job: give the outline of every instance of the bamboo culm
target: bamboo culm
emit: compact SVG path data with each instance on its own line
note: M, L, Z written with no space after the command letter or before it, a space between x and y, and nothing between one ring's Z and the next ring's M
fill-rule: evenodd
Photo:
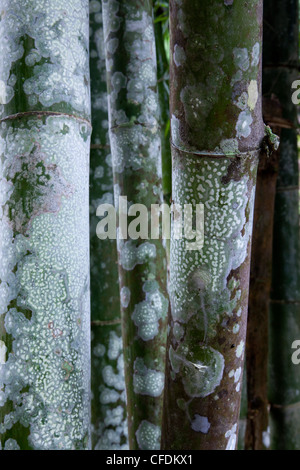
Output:
M91 307L91 383L92 399L91 404L92 446L93 450L127 450L127 440L126 400L123 355L119 288L118 284L117 247L115 239L100 240L97 235L97 225L99 221L97 214L97 206L106 203L113 204L113 178L108 131L108 109L106 75L101 1L90 0L90 59L92 122L93 130L91 138L90 166L90 239Z
M261 111L261 50L262 2L230 1L191 2L187 0L172 0L170 4L171 63L170 82L171 109L172 179L172 198L175 204L191 203L195 213L197 204L204 205L204 246L190 246L187 240L178 238L172 229L170 256L170 289L171 311L167 351L168 355L162 445L164 449L235 450L237 443L237 437L246 331L251 240L256 176L259 151L265 133Z
M156 56L152 4L150 0L139 1L135 0L103 0L103 16L109 101L109 127L114 183L115 205L118 210L118 195L127 197L128 207L135 203L144 204L150 214L151 204L161 204L163 200L161 158L161 135L159 125L159 107L158 102ZM168 309L166 252L162 240L122 239L118 230L119 274L124 348L125 379L126 381L129 443L131 449L151 450L160 448L162 410L164 385L166 330Z
M89 226L88 193L90 132L90 111L88 45L88 0L71 0L65 9L59 0L18 1L4 0L1 4L0 38L1 60L0 70L1 154L0 286L0 436L2 449L25 450L87 449L90 441L89 422L90 337L89 310Z

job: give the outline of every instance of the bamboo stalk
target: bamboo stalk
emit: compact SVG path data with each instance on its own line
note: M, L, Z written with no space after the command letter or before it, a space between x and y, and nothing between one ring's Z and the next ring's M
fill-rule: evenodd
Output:
M89 302L89 262L88 181L90 130L89 69L88 64L88 0L72 0L66 9L59 0L22 1L2 0L1 5L0 40L1 48L0 82L1 118L1 156L0 305L0 435L2 449L85 449L89 447L89 375L90 365Z
M261 46L262 2L228 1L195 2L174 0L170 2L171 36L171 126L173 169L172 180L172 198L176 204L191 203L195 212L197 204L204 204L204 246L191 251L185 239L178 239L172 230L171 247L170 280L171 316L169 321L168 354L163 437L163 449L230 449L236 449L241 393L241 383L246 332L250 254L256 175L259 151L264 132L261 111Z
M90 187L90 246L91 280L92 357L91 368L92 410L91 418L92 430L92 447L96 450L108 450L127 449L127 431L125 385L122 344L122 337L120 313L120 300L118 282L117 249L116 240L100 240L97 236L97 224L99 220L96 214L97 208L101 203L108 203L113 204L113 177L111 163L108 130L108 110L105 59L101 1L90 0L90 61L91 83L92 120L93 130L91 138ZM109 371L115 378L114 382L110 380Z
M118 203L118 195L127 196L129 206L133 203L143 204L150 215L150 205L163 203L161 164L161 142L159 125L155 44L151 1L121 0L103 0L103 13L109 100L109 124L115 188L115 203ZM166 329L168 306L166 287L167 266L165 249L161 240L150 239L122 239L119 232L118 241L124 351L129 437L130 449L159 449L160 442L165 362Z

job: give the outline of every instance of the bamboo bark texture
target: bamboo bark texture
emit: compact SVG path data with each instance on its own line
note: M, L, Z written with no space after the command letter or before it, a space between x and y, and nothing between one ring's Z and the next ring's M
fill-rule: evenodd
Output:
M191 204L195 213L197 204L204 204L204 242L203 247L178 236L172 229L170 272L170 297L172 314L169 321L168 358L162 444L164 449L235 450L237 438L247 317L250 255L256 176L259 152L264 133L261 109L261 64L262 2L228 1L193 2L189 0L172 0L170 4L171 58L171 135L173 171L172 176L172 197L175 205Z
M152 4L151 0L103 0L103 14L107 73L108 77L110 141L114 179L115 204L118 210L119 196L128 197L120 211L124 214L128 208L129 215L138 215L138 209L132 204L139 204L146 207L147 215L151 212L151 203L160 205L163 201L161 159L161 144L157 87L157 73ZM168 308L168 300L166 286L167 271L165 247L161 239L156 239L145 232L146 226L140 227L141 233L138 239L132 238L128 226L129 238L118 226L119 273L124 350L125 378L126 382L129 438L130 449L158 449L160 444L165 362L166 327Z
M1 2L0 40L1 48L0 79L1 122L0 139L1 210L0 247L0 435L2 449L25 450L87 449L89 445L90 320L89 315L89 231L88 190L90 127L89 69L88 60L88 0L72 0L66 4L58 0L19 1L5 0Z
M92 448L96 450L123 450L127 448L127 430L125 386L120 309L120 299L118 283L118 261L116 239L110 239L100 240L97 236L97 225L99 221L97 214L97 209L100 204L113 204L113 178L108 131L108 108L102 12L101 1L90 0L90 62L91 84L92 122L93 129L91 140L90 165L90 231L91 295L91 330L92 334L91 367L92 411L91 415L92 435Z

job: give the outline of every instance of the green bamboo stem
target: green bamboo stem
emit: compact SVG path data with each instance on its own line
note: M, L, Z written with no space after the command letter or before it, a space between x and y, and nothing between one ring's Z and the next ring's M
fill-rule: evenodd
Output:
M236 449L241 393L241 383L246 332L250 251L256 175L259 151L264 132L261 111L261 46L262 2L228 1L192 2L188 0L170 1L171 36L171 126L173 169L172 180L172 198L176 204L192 203L195 212L196 204L204 203L204 247L190 252L185 239L176 239L173 231L171 241L170 292L172 315L169 322L168 353L163 438L163 449L230 449Z
M286 2L266 0L264 4L264 42L263 95L277 100L282 110L282 118L279 122L273 119L273 124L282 126L281 136L279 168L275 206L273 240L273 270L270 312L269 373L269 398L271 405L270 419L271 435L271 449L300 450L300 419L299 396L300 384L299 365L293 364L291 359L293 354L292 343L300 338L300 301L299 224L298 161L297 138L296 132L297 122L297 110L291 99L293 91L292 86L293 81L299 78L298 59L298 0L290 0Z
M0 295L0 430L1 447L5 449L85 449L89 447L89 378L90 373L89 266L88 178L90 135L89 69L88 62L88 0L72 0L64 9L60 0L23 1L5 0L1 3L0 37L1 49L0 84L1 144Z
M145 205L150 213L151 204L161 204L163 200L161 166L161 141L158 123L159 115L154 32L152 16L152 1L120 0L107 0L102 3L108 80L110 139L114 177L115 203L118 204L118 195L128 196L128 204L137 203ZM124 356L127 397L129 440L130 449L158 449L160 445L161 423L164 382L166 330L168 303L166 288L166 254L161 240L123 239L118 236L120 286L123 327Z
M127 437L126 406L124 370L122 350L122 337L120 313L120 300L118 282L117 251L116 240L99 240L96 233L97 225L99 219L96 215L98 204L105 203L113 204L113 176L111 164L108 130L108 110L105 59L101 1L90 0L90 63L91 85L92 120L93 130L91 138L90 167L90 247L91 281L92 358L91 367L92 409L91 419L92 429L92 448L98 450L127 449ZM111 371L115 380L111 381L109 375Z

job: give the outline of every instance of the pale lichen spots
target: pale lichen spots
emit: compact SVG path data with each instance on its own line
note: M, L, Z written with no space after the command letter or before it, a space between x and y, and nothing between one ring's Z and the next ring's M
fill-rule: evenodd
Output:
M198 414L195 414L192 422L191 425L192 430L196 431L194 432L199 432L203 434L208 434L211 425L209 422L207 417L204 417Z
M20 447L15 439L9 438L11 439L7 439L4 445L4 450L11 450L15 451L17 450L21 450Z
M178 67L183 66L186 60L186 55L184 49L180 46L176 44L174 47L174 52L173 56L175 64Z
M241 374L242 370L240 366L239 368L235 370L231 370L229 373L229 377L232 378L234 378L234 383L237 383L239 381Z
M155 259L156 255L156 246L148 242L143 243L138 245L136 241L130 240L125 242L118 238L118 244L120 255L120 263L123 268L124 269L129 271L134 269L136 265L143 264L151 259Z
M177 322L176 321L173 327L173 332L174 336L178 342L183 338L184 334L184 326Z
M144 284L143 289L146 294L145 300L135 305L135 307L132 316L132 320L137 327L139 336L145 341L152 340L159 332L159 319L165 319L168 311L168 301L159 290L158 282L154 281L148 281Z
M236 324L234 325L232 330L234 334L237 334L238 333L240 329L240 325L238 324Z
M263 444L266 449L270 448L271 442L270 427L268 427L266 431L263 431L262 436Z
M117 38L113 38L107 41L107 48L110 54L114 54L116 51L119 45L119 40Z
M237 358L241 358L244 352L244 348L245 344L243 340L241 340L241 341L237 347L236 350L236 356Z
M258 90L257 81L255 80L251 80L251 81L248 88L248 101L247 103L250 110L253 111L256 105L258 98Z
M248 100L248 94L245 92L243 92L236 100L234 103L236 106L242 110L245 110L247 108Z
M146 420L143 420L140 424L136 432L136 437L138 445L140 450L160 450L160 441L161 431L159 426L157 426Z
M117 364L117 373L115 373L112 366L108 365L103 368L102 373L103 379L107 386L110 387L114 388L117 390L123 391L124 389L124 367L123 354L122 354L118 357Z
M234 48L233 52L234 56L234 61L236 66L244 72L248 70L250 65L249 56L247 48Z
M130 302L131 293L129 288L124 286L121 288L120 295L121 304L123 308L127 308Z
M160 177L161 170L159 166L160 144L160 139L159 135L152 135L151 129L143 127L142 125L137 124L129 128L119 128L110 131L110 140L112 152L112 159L114 171L121 174L125 168L132 168L132 170L138 170L142 168L150 172L157 172L158 177ZM116 116L111 119L117 120L120 116ZM122 114L122 118L129 120ZM143 154L141 153L141 149L145 149ZM156 128L156 124L155 124L152 129ZM151 126L153 125L152 121Z
M224 366L225 364L223 355L214 349L208 346L203 346L193 353L184 344L180 344L175 351L171 345L169 351L169 357L172 369L173 376L180 372L185 391L189 397L205 397L213 393L216 387L220 385L223 376Z
M88 222L88 199L86 189L88 185L88 165L89 141L81 138L78 122L66 117L51 117L38 121L32 117L17 128L8 124L2 131L1 147L5 157L6 168L17 168L19 155L28 155L34 142L42 155L47 155L48 164L57 167L73 190L69 197L63 197L55 215L49 212L36 215L29 229L29 236L16 234L2 215L1 220L1 235L0 268L1 286L9 286L4 305L6 333L12 336L12 348L7 357L5 364L1 364L5 389L0 398L2 404L9 402L13 404L9 418L0 424L1 433L5 433L9 426L20 422L28 428L30 446L36 449L73 448L75 442L85 448L84 439L89 430L88 395L89 370L84 366L89 363L89 316L88 279L89 269L88 260L89 244L84 221ZM31 314L29 318L14 308L8 309L9 302L18 299L18 305ZM44 423L39 412L43 408L46 414ZM81 227L80 231L68 229L72 227ZM73 431L71 436L67 431L71 426ZM45 193L45 204L50 204ZM36 176L42 176L35 167ZM66 125L69 132L63 132ZM48 195L51 199L51 190Z
M255 67L259 64L260 56L260 44L257 42L253 47L251 54L252 57L251 66Z
M225 139L221 141L220 146L220 147L222 151L225 155L231 155L236 154L239 152L238 145L238 140L236 139ZM222 174L219 172L217 172L217 167L216 169L215 167L214 172L216 172L219 177Z
M90 0L89 3L89 10L90 14L97 13L101 11L101 4L99 0Z
M102 344L97 344L93 349L93 355L97 357L103 357L105 355L106 351L106 349L104 345Z
M110 0L112 1L103 2L103 23L107 26L106 35L105 39L107 39L111 32L115 32L119 30L122 19L119 17L117 15L120 6L118 1L114 0Z
M121 337L117 335L115 331L110 331L109 336L109 344L107 353L109 360L113 360L118 358L122 350L122 339Z
M225 433L225 438L229 439L228 440L226 447L226 450L235 450L236 448L237 436L236 431L237 433L237 424L234 424L232 428Z
M6 104L12 99L13 95L13 88L7 85L6 84L3 80L0 80L0 103L1 105Z
M122 444L121 441L127 440L128 431L127 428L127 421L124 417L124 408L120 405L113 408L106 407L105 417L103 421L99 423L99 428L96 433L99 435L99 439L95 445L94 450L128 450L128 444Z
M121 89L126 87L127 82L127 78L126 77L123 73L119 72L115 72L112 76L111 79L111 84L113 89L116 94L118 94Z
M236 126L237 139L238 138L248 138L251 133L251 127L250 127L253 121L253 119L249 110L245 110L240 113Z
M241 70L238 70L235 75L234 74L231 80L231 86L233 87L235 83L242 81L243 77L243 74Z
M115 390L109 388L105 388L101 391L100 396L100 398L99 399L101 404L105 405L106 404L116 403L120 398L120 394Z
M4 342L5 341L0 340L0 365L3 364L5 364L6 360L6 356L7 348Z
M153 397L158 397L162 394L164 387L164 373L153 369L148 369L144 362L143 358L137 358L134 363L133 385L135 394L147 395Z

